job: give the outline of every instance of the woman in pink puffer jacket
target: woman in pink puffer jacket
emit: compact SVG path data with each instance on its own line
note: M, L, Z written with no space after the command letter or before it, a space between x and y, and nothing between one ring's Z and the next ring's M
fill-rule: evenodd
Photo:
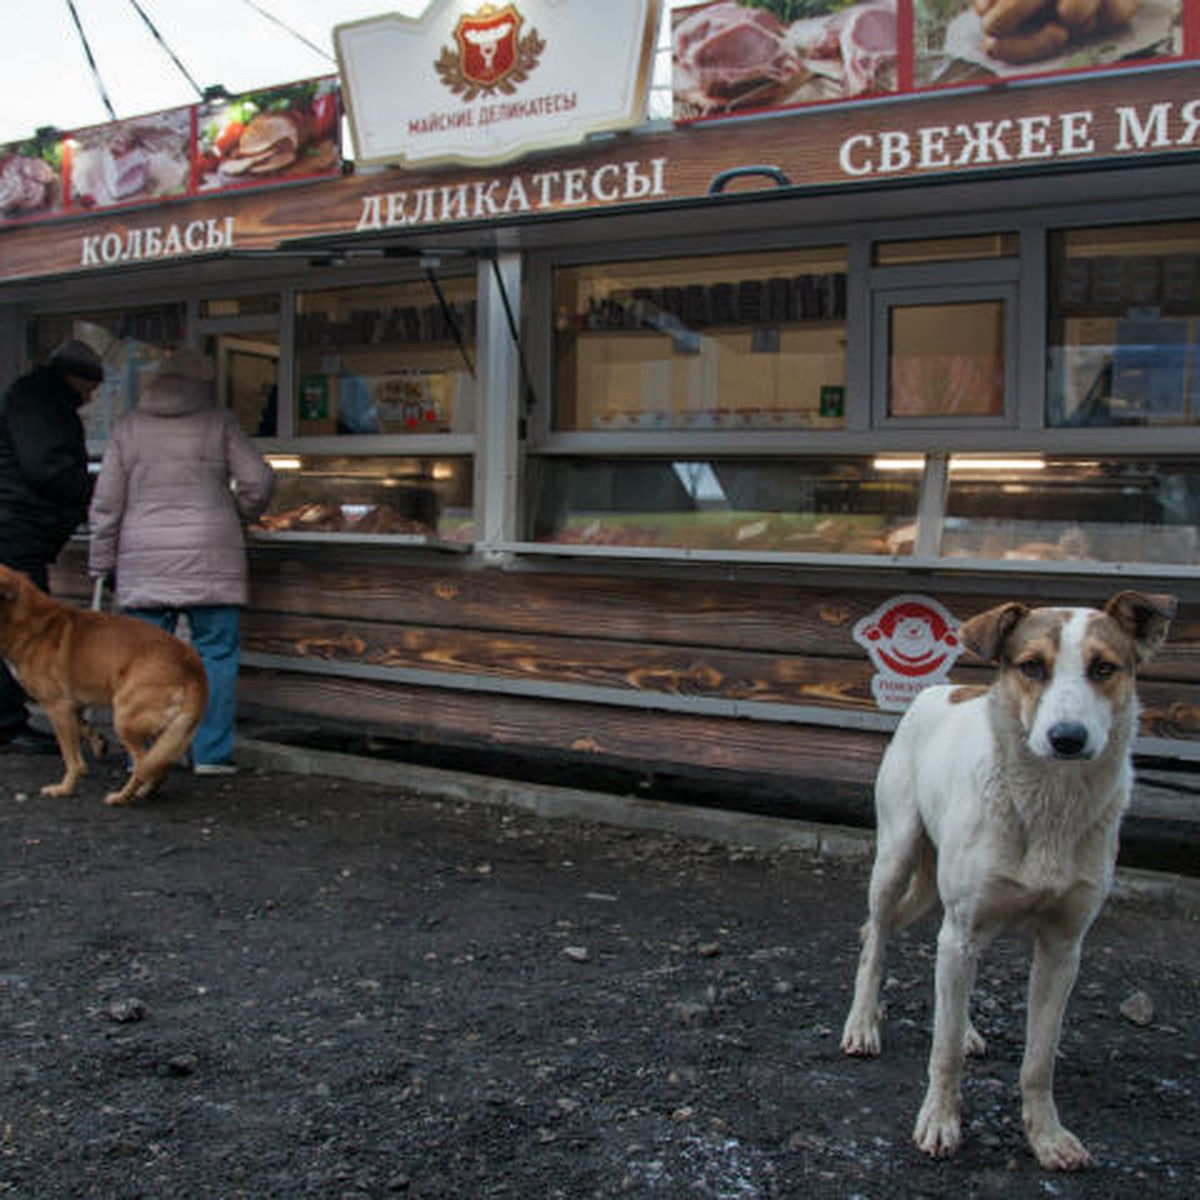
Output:
M180 349L162 363L134 409L116 419L103 459L89 510L90 531L89 570L94 578L115 574L117 607L173 633L182 614L187 618L191 640L204 662L210 685L209 704L192 746L196 773L222 773L232 770L240 646L240 610L247 598L247 568L243 528L265 510L274 487L274 474L241 430L234 413L216 406L213 362L192 349Z

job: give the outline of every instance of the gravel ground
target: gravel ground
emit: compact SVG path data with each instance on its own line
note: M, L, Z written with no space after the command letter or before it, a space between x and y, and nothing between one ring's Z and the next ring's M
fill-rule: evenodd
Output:
M1027 951L1019 937L998 942L981 968L975 1017L991 1054L971 1064L965 1090L965 1146L953 1161L931 1163L908 1140L921 1096L931 1017L932 925L899 938L890 959L883 1058L848 1060L838 1050L865 901L866 859L736 849L726 844L431 798L400 787L255 769L225 780L174 773L157 798L128 810L107 810L99 800L117 773L115 762L101 764L69 801L39 796L56 760L0 756L0 912L0 1195L26 1198L489 1197L555 1198L960 1197L1193 1198L1200 1194L1199 943L1195 908L1159 895L1111 902L1090 936L1062 1044L1057 1098L1065 1120L1093 1150L1095 1165L1074 1176L1041 1173L1024 1144L1016 1093Z

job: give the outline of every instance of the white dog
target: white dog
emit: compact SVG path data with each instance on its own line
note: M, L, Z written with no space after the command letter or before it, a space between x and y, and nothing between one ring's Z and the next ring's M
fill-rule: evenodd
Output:
M1086 1147L1060 1123L1053 1097L1054 1062L1064 1010L1077 973L1082 940L1112 885L1119 825L1132 788L1131 747L1138 721L1134 671L1162 644L1175 606L1173 598L1124 591L1102 609L1029 608L1012 602L971 618L960 629L963 644L999 669L990 689L934 685L921 693L903 717L881 764L876 785L877 847L853 1001L841 1041L847 1054L873 1056L881 1050L879 996L886 936L928 911L939 898L945 912L938 939L934 1025L927 1092L913 1134L919 1149L937 1158L953 1153L961 1142L960 1087L965 1053L983 1053L984 1043L969 1021L968 1004L980 954L1002 926L1028 924L1033 937L1025 1051L1020 1073L1024 1127L1033 1152L1045 1169L1074 1169L1090 1161Z

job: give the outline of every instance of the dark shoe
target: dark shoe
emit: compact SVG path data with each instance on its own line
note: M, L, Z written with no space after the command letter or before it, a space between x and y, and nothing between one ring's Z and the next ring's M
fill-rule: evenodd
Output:
M30 726L21 726L13 730L0 732L0 751L27 754L59 754L58 740L51 734L45 733Z

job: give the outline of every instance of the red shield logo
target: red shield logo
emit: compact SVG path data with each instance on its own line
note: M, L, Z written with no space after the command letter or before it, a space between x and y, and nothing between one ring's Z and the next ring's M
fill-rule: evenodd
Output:
M518 60L518 32L523 19L511 3L500 10L486 4L477 12L460 18L454 32L459 49L460 70L465 78L479 87L490 88L500 83L514 70Z

